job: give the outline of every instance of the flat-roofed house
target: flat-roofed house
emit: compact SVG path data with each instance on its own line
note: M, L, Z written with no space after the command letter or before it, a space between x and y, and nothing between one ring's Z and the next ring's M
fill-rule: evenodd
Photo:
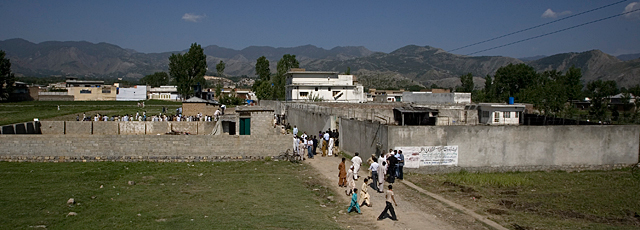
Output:
M337 72L325 71L307 71L303 69L291 69L286 75L286 101L314 101L337 102L355 102L359 103L368 101L363 85L357 84L356 78L352 75L342 75Z

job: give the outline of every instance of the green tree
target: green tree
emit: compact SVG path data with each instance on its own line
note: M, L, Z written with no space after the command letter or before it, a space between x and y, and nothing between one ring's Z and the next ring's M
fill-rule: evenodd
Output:
M284 100L286 91L285 88L286 81L285 76L288 71L292 68L299 68L299 62L296 60L295 55L286 54L277 62L277 73L272 81L273 85L274 93L273 92L274 99Z
M350 71L350 67L347 67L347 70L345 71L345 75L350 75L351 74Z
M460 78L462 85L462 86L457 88L457 91L460 92L472 92L474 88L473 77L474 76L470 73L469 73L465 75L461 75Z
M153 74L147 75L140 80L140 83L143 84L148 85L152 87L158 87L164 85L168 85L170 80L169 75L165 72L156 72Z
M536 72L534 68L522 63L520 64L509 64L498 69L494 77L493 87L494 99L498 102L506 102L509 97L515 97L516 100L522 102L528 102L526 95L520 95L521 91L537 84L540 82L540 75ZM533 92L522 92L528 95Z
M257 79L251 89L255 92L258 99L273 99L273 90L271 86L271 75L270 71L269 62L265 56L260 56L257 60L256 66L255 67L256 75L258 75L258 79Z
M10 94L13 90L13 85L16 79L15 75L11 71L11 63L9 59L5 57L5 52L2 50L0 50L0 101L7 100L9 99Z
M216 65L217 76L220 78L224 77L224 72L226 65L222 60ZM215 91L215 95L220 99L222 95L221 96L222 90L222 82L221 84L222 79L218 79L217 83L216 81Z
M224 77L224 72L226 65L222 60L216 65L217 76L220 77Z
M187 53L183 54L172 54L169 58L170 61L169 66L169 72L177 86L178 92L184 99L194 95L194 92L192 86L200 84L202 88L206 88L207 84L204 78L207 69L206 56L201 46L194 42Z
M611 96L617 94L619 91L616 82L612 80L608 81L597 80L587 83L586 90L586 94L591 100L591 105L589 109L589 114L602 122L608 118L607 113L608 106L607 99Z

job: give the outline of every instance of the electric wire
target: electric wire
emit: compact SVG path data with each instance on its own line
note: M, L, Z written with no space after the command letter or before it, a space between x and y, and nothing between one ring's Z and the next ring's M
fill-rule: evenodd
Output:
M503 35L493 38L475 43L447 51L448 52L450 52L477 45L509 36L530 30L537 28L557 22L565 20L574 17L587 13L602 9L628 1L629 0L623 0L621 1L620 1L603 6L586 11L576 14L572 15L552 21L524 29Z
M471 55L491 50L508 46L526 41L546 36L565 31L579 27L590 24L598 22L617 17L627 14L634 13L632 12L640 11L640 9L630 11L611 16L584 23L577 25L558 30L540 35L524 39L517 41L494 47L482 50L467 54L465 55Z

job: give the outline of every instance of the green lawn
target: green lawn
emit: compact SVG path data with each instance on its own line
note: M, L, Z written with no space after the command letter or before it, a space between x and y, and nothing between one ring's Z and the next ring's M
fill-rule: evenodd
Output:
M328 192L307 177L311 175L307 165L285 162L263 161L246 162L155 163L149 162L126 163L118 162L64 163L18 163L0 162L0 225L4 229L28 229L32 226L44 225L49 229L339 229L338 224L330 217L335 208L323 208L319 205L329 205L329 201L323 198ZM75 198L77 205L66 205L68 198ZM66 216L70 212L76 212L78 216ZM136 185L128 185L128 181L135 181Z
M0 125L12 124L17 123L31 121L35 118L42 120L52 119L55 120L75 120L78 113L82 119L82 113L86 113L87 116L92 116L98 113L109 116L116 115L134 114L140 112L146 111L148 116L158 114L162 112L162 107L167 108L167 113L174 114L176 109L181 106L181 102L177 102L154 100L146 100L144 109L137 106L137 102L113 101L35 101L12 103L0 103ZM60 105L60 110L57 109Z
M439 175L426 175L410 174L407 179L430 191L438 193L479 213L487 215L501 224L512 229L640 229L640 181L632 177L628 169L608 171L556 172L477 173L464 172Z

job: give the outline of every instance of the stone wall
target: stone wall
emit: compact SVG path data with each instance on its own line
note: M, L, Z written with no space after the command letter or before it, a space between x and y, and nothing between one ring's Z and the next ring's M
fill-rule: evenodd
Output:
M79 136L59 135L0 135L0 160L9 161L90 161L113 160L141 160L158 161L187 160L210 161L229 159L262 159L268 156L273 157L282 154L290 147L291 135L241 136L215 135L89 135Z

